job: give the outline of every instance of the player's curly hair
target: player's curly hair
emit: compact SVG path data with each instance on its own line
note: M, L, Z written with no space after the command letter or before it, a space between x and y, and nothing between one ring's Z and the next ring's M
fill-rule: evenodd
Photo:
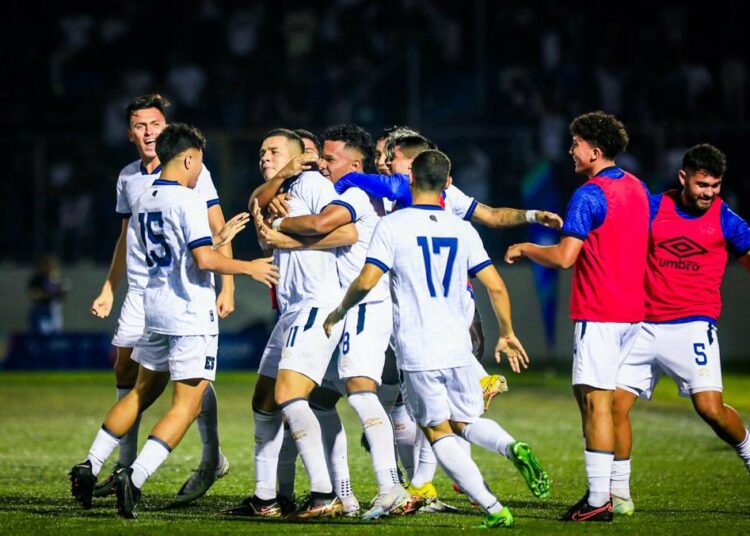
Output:
M593 146L598 147L606 158L612 159L619 153L625 150L629 142L629 138L623 123L613 115L600 111L595 111L578 116L570 124L571 135L578 136Z
M683 157L682 164L682 170L688 172L696 172L700 171L717 178L723 177L726 171L726 155L720 150L714 146L706 143L697 145L690 148Z
M363 166L367 166L372 160L374 152L374 147L371 135L366 130L359 126L351 124L342 124L330 127L325 131L322 137L324 141L343 141L346 147L358 151L361 155Z
M126 108L125 118L129 127L131 117L136 111L151 108L155 108L161 112L166 117L165 109L171 105L170 101L165 98L161 95L157 93L153 93L140 96L131 101Z
M202 133L195 127L185 124L179 123L175 123L168 126L161 132L156 141L156 153L159 158L161 164L164 166L179 154L189 149L194 148L203 151L206 149L206 140Z

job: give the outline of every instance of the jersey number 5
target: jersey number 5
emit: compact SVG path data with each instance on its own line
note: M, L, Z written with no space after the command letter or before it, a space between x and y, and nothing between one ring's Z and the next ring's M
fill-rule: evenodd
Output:
M160 267L170 266L172 259L172 252L163 233L163 216L161 212L151 212L147 213L139 213L138 217L141 239L146 248L146 261L149 268L155 264ZM160 246L163 254L158 254L156 249L151 246Z
M443 296L447 297L448 295L453 267L457 251L458 240L454 237L431 237L432 254L440 254L441 249L448 248L448 255L445 273L442 280ZM417 244L421 247L425 265L426 277L429 291L431 297L436 297L436 290L432 279L431 258L431 252L428 238L424 236L417 236Z

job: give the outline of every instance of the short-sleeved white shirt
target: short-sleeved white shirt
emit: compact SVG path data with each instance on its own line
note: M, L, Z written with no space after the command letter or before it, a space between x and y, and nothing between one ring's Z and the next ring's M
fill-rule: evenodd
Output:
M280 313L310 306L334 306L340 299L342 294L336 262L336 250L286 250L276 249L273 254L274 260L280 271L280 279L276 291ZM318 214L329 204L338 197L331 182L316 171L302 173L283 188L290 195L289 204L289 217L314 214Z
M148 174L139 159L122 168L118 177L116 189L117 196L116 205L116 211L119 216L126 218L131 216L134 205L145 190L149 188L155 180L159 178L161 171L161 166L157 167L154 173ZM148 282L148 270L144 258L134 250L131 256L130 249L126 259L128 287L130 292L142 292ZM219 203L218 194L209 171L204 164L194 190L204 201L207 208ZM125 238L128 244L134 243L138 240L135 231L130 226Z
M137 241L128 244L128 250L142 259L148 271L148 282L144 291L145 329L157 333L169 335L213 335L218 333L218 318L215 307L214 273L199 269L191 251L198 247L211 245L212 241L205 201L194 190L181 186L178 182L156 179L134 204L134 213L129 225L137 237Z
M373 233L381 217L385 215L383 199L371 196L359 188L353 187L348 189L331 203L342 206L348 209L358 231L358 240L354 245L338 248L337 260L340 282L343 289L347 289L360 273L363 268ZM376 302L385 300L390 298L389 282L387 276L381 279L374 289L372 289L366 298L364 302Z
M436 205L414 205L395 212L381 219L375 230L366 260L391 274L390 283L394 309L394 337L400 369L409 371L432 370L470 365L473 359L471 342L465 319L466 301L472 299L466 289L466 279L492 264L475 229Z
M478 202L473 198L467 195L457 187L451 184L444 192L443 196L446 210L447 211L466 221L470 221L477 206Z

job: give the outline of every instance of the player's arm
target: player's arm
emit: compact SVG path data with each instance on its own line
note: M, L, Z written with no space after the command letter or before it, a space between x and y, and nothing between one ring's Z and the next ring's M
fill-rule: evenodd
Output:
M236 215L228 221L225 224L220 231L212 236L213 243L213 247L215 250L226 244L230 243L237 234L243 230L244 230L249 220L249 213L243 212Z
M353 210L349 205L339 204L335 201L323 209L323 211L318 214L281 218L273 223L273 228L287 234L306 236L327 234L336 229L353 221L355 216Z
M385 272L382 268L367 261L358 277L352 282L339 306L329 314L324 323L324 329L328 337L330 337L333 326L343 319L347 311L366 297L367 295L376 285Z
M229 274L222 274L221 279L221 290L216 301L217 312L220 318L225 318L235 310L235 303L234 294L235 288L233 276ZM209 226L213 235L220 234L225 226L225 221L223 213L219 204L215 204L208 208L208 214ZM217 248L218 252L222 255L231 259L233 254L231 243L227 242Z
M571 236L564 236L558 244L550 246L543 246L531 243L523 243L511 245L506 252L505 260L508 264L512 264L522 257L526 257L543 266L551 268L568 269L574 265L579 255L584 242L579 238Z
M220 253L213 250L209 243L191 247L193 257L199 269L213 272L225 275L246 275L267 286L270 288L272 284L278 283L279 275L279 271L278 267L272 264L272 257L261 258L251 261L245 261L226 257Z
M562 218L555 213L541 210L526 210L502 207L490 207L482 203L478 203L471 217L472 222L481 224L491 228L503 228L512 227L528 223L537 223L551 228L558 229L562 228L563 222Z
M477 271L476 275L487 290L498 325L499 338L495 348L495 359L499 363L502 355L505 355L512 370L519 374L522 368L527 368L529 359L521 343L514 333L512 325L510 299L504 282L492 263Z
M105 318L110 314L113 303L115 293L121 281L126 270L126 239L128 226L130 217L122 217L121 232L116 242L108 274L99 294L92 303L90 310L93 315L101 318Z
M312 168L313 163L317 160L314 155L307 153L303 153L293 158L273 177L256 188L251 194L248 203L248 208L251 209L254 201L257 200L262 209L266 208L286 180Z
M383 197L407 205L411 204L411 193L409 187L409 180L408 176L401 174L390 175L368 174L353 172L344 176L335 183L334 187L339 195L351 187L357 187L375 197Z

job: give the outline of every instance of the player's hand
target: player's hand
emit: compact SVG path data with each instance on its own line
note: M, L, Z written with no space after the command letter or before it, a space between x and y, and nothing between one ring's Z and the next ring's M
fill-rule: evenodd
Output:
M235 303L234 290L229 290L222 286L222 290L217 297L216 304L217 312L220 318L223 319L229 316L235 309Z
M107 318L111 311L113 304L114 296L112 292L108 290L102 290L102 292L96 297L91 306L90 309L91 314L99 318Z
M276 265L272 264L273 257L267 257L254 260L249 262L246 275L270 288L274 285L278 283L280 274L279 269Z
M292 158L277 174L274 178L282 177L284 180L295 176L305 171L317 168L317 157L312 153L305 152Z
M495 358L497 363L501 362L502 355L507 359L512 371L520 373L522 368L525 369L528 367L529 359L527 354L521 343L514 334L499 338L495 350Z
M214 249L230 243L236 235L244 229L249 221L250 217L249 213L245 212L241 212L229 220L225 224L219 232L214 238Z
M506 252L504 259L506 263L510 264L514 264L518 260L523 257L522 248L526 244L522 243L520 244L516 244L509 246Z
M563 221L561 217L556 213L547 211L537 210L536 213L536 219L537 223L549 228L556 229L561 229L563 225Z
M323 326L327 337L330 338L332 333L333 327L345 317L345 311L340 307L338 307L328 315L325 320Z
M287 235L273 229L267 225L265 225L258 229L258 237L264 249L295 249L296 243Z
M289 195L288 193L282 193L275 196L268 205L267 210L271 221L277 218L281 218L286 217L289 213L289 207L288 203Z

